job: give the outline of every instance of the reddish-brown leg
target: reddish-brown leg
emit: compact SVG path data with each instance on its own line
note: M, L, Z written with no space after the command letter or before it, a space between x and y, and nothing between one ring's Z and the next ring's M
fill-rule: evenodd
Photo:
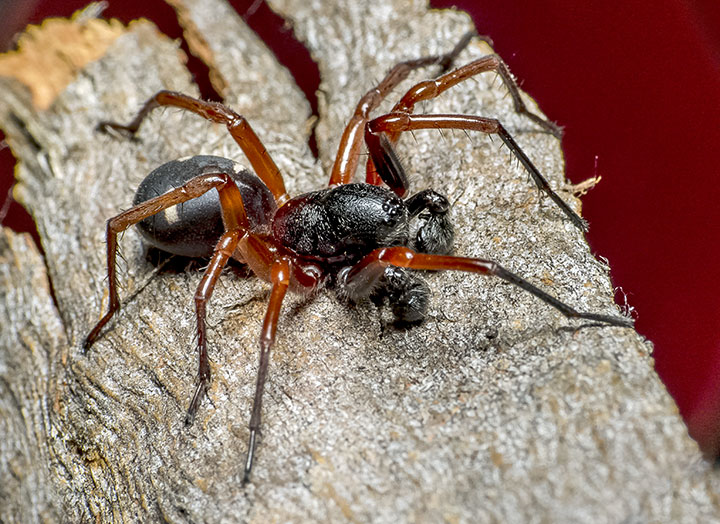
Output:
M560 139L562 132L561 128L555 124L529 111L520 94L519 89L509 70L500 57L496 55L488 55L463 66L441 76L436 79L421 82L411 87L394 107L390 113L412 113L417 102L433 99L452 87L481 73L492 71L498 73L508 90L513 100L515 111L526 116L547 131ZM366 179L368 183L380 184L380 179L371 160L369 158L366 165ZM394 133L389 135L391 142L395 142L400 133Z
M465 65L441 76L436 79L421 82L410 88L407 92L394 107L391 112L397 112L412 113L416 104L421 101L429 100L438 96L450 88L480 73L494 71L499 74L512 98L516 112L524 115L558 138L562 137L562 130L555 124L529 111L521 97L519 89L508 69L500 57L496 55L488 55Z
M443 255L435 255L418 253L406 247L389 247L376 249L358 262L347 275L345 282L345 286L353 286L355 282L362 282L374 279L374 275L379 274L378 267L384 267L390 265L421 270L457 270L495 276L507 281L530 293L536 297L559 311L568 318L576 318L606 323L610 325L625 327L633 327L633 323L629 319L607 315L579 312L520 277L508 271L495 262L489 260Z
M147 101L132 122L127 125L123 125L111 122L101 122L98 128L105 129L109 128L135 134L142 122L153 109L162 106L176 107L190 111L210 121L225 124L231 135L243 151L258 176L272 192L279 207L289 199L281 173L264 146L246 119L223 104L216 102L200 100L181 93L170 91L160 91Z
M588 227L586 221L576 214L552 189L546 180L499 121L495 119L466 115L414 115L406 113L391 113L374 119L367 124L365 136L371 159L381 173L383 180L392 184L394 180L401 180L402 176L395 175L396 168L387 159L395 157L390 141L385 135L393 136L409 130L432 129L459 129L480 131L485 133L498 135L530 174L539 189L545 193L572 221L581 231L587 231ZM394 187L390 188L400 195L406 193L407 187Z
M207 350L206 321L206 308L219 277L228 261L233 254L242 236L248 234L236 229L224 233L217 244L210 262L196 291L194 298L196 310L198 365L197 387L190 403L185 420L186 425L192 424L201 401L205 395L209 386L210 374L209 360Z
M367 92L359 101L353 115L345 128L341 138L338 150L331 174L329 185L348 184L354 175L358 164L363 138L363 130L370 117L370 113L383 101L388 94L414 70L423 67L438 65L444 70L448 68L459 53L464 49L475 34L474 32L468 32L458 43L453 50L445 55L424 57L419 59L402 62L394 66L377 86Z
M281 306L289 286L290 282L291 265L289 260L282 258L273 263L270 272L272 287L270 298L264 319L259 342L260 347L259 364L254 398L251 417L249 425L249 441L243 479L243 483L248 483L253 464L257 435L260 431L261 421L262 399L268 370L270 351L274 343Z
M198 374L198 384L186 416L186 424L190 424L207 389L210 377L210 371L207 352L207 343L205 317L206 307L218 278L228 260L233 254L240 241L249 237L249 226L240 192L232 178L227 173L215 173L197 176L181 187L142 203L108 221L107 226L107 255L109 298L109 307L107 312L94 327L85 340L84 349L89 349L103 328L119 308L116 269L117 235L132 225L165 209L198 197L215 188L218 192L226 231L218 242L209 265L198 287L195 298L197 324Z
M116 269L117 235L144 219L172 206L195 198L213 189L217 189L220 197L224 221L227 230L250 230L239 190L229 175L222 173L199 175L183 186L142 203L108 220L106 228L109 305L107 312L89 333L84 343L84 349L87 350L94 342L102 329L112 317L119 308Z

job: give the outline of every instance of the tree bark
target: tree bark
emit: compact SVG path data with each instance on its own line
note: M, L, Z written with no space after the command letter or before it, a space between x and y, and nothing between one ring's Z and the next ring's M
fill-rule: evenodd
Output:
M50 62L19 54L25 76L1 67L0 124L18 161L15 196L35 217L45 256L40 255L29 237L2 230L0 244L0 521L355 522L588 522L707 521L718 518L717 476L703 460L652 366L651 345L631 329L570 321L521 290L493 279L448 272L426 275L434 294L427 322L408 330L395 329L370 303L351 308L326 291L309 298L290 297L283 308L265 397L263 431L251 484L240 485L257 361L259 331L270 287L253 276L224 274L208 309L212 384L192 428L182 425L195 381L193 294L202 272L163 272L148 262L138 235L132 230L122 237L122 308L87 355L79 345L106 306L104 221L131 205L135 186L158 164L186 155L215 154L245 162L225 128L175 110L157 110L142 126L137 141L96 133L99 120L128 121L144 100L162 88L198 95L178 46L144 20L126 27L81 17L62 25L59 34L74 34L70 44L44 26L33 37ZM359 98L397 61L447 52L472 25L462 12L429 10L422 0L312 2L272 0L270 5L289 20L321 69L318 160L308 150L310 107L288 73L223 1L172 0L194 52L209 64L215 86L229 105L248 118L282 171L292 195L324 186L342 130ZM505 148L479 134L419 132L402 138L398 149L416 190L433 187L453 202L457 254L492 258L580 310L618 315L607 266L593 257L581 233L538 193ZM565 188L560 142L514 112L505 88L489 74L464 83L419 109L427 113L466 113L500 118L555 188ZM459 64L492 51L478 39L460 56ZM101 56L78 55L78 49L102 50ZM69 68L70 75L55 75L56 68ZM580 202L561 193L578 210Z

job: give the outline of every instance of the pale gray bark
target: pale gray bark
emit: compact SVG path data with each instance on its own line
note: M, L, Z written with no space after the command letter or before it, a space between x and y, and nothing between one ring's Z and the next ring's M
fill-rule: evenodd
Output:
M270 287L254 277L224 276L210 305L210 348L214 381L191 430L182 425L195 380L193 293L202 273L155 273L134 230L123 236L123 308L87 356L79 346L105 305L104 220L130 205L134 188L150 169L170 159L195 154L216 154L244 161L225 129L174 110L157 111L142 127L138 142L99 134L93 128L101 119L128 120L146 98L163 87L197 94L173 44L146 23L137 23L100 59L87 65L47 111L34 110L25 87L1 77L0 123L19 162L17 196L36 219L46 256L44 261L27 237L2 232L0 248L0 521L340 522L707 522L718 519L717 476L702 459L653 367L650 344L632 330L572 322L520 290L492 279L451 273L427 275L434 295L428 320L418 328L395 330L369 304L350 309L326 291L311 298L289 297L282 312L264 405L264 432L251 485L240 485L256 366L257 337ZM342 128L359 97L397 61L449 50L472 23L459 12L429 11L422 0L343 1L272 0L271 5L289 19L319 65L322 78L318 132L320 162L307 149L309 106L286 72L224 2L186 0L180 10L229 105L248 117L283 172L292 194L324 185ZM401 139L399 150L417 189L431 186L449 196L457 229L457 254L492 258L581 310L617 314L607 266L593 257L581 233L535 191L526 174L498 143L478 134L419 132ZM502 83L485 74L419 109L499 117L555 188L563 190L563 161L559 142L513 112ZM477 41L460 57L462 63L489 51Z

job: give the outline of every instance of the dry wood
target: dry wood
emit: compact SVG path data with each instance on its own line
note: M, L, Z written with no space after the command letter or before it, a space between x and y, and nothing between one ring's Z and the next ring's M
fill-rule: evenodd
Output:
M28 238L3 230L0 249L0 521L339 522L705 522L718 518L717 476L702 459L652 366L651 346L632 330L575 324L516 288L489 279L449 273L427 276L434 295L428 322L409 330L395 330L370 304L348 309L330 293L289 300L282 313L264 406L264 432L251 485L240 486L256 363L256 342L269 288L257 279L227 273L210 304L210 346L213 376L209 397L189 431L182 426L195 376L192 297L200 272L156 272L134 230L124 236L123 309L87 356L79 350L83 338L105 305L104 220L130 205L135 185L154 167L175 157L212 153L243 161L241 153L224 130L177 111L159 111L143 125L137 142L95 133L95 125L102 119L128 120L146 98L163 87L196 94L178 47L145 21L127 27L97 60L81 64L47 109L35 107L28 87L10 75L0 78L0 123L18 160L16 196L36 218L46 258L42 259ZM288 18L319 64L322 78L318 132L319 162L307 150L309 107L288 74L227 5L220 1L172 0L198 53L211 65L215 82L229 104L250 119L295 193L324 185L342 127L359 97L396 61L447 51L472 24L462 12L430 11L418 0L309 2L302 0L271 1L271 5ZM581 234L539 195L506 151L484 136L428 132L402 138L400 150L416 189L432 186L451 197L458 234L457 254L493 258L580 309L617 314L607 267L593 257ZM514 113L502 85L487 74L422 107L424 112L459 112L499 117L556 188L563 188L563 162L559 142ZM490 51L477 41L461 57L462 62Z

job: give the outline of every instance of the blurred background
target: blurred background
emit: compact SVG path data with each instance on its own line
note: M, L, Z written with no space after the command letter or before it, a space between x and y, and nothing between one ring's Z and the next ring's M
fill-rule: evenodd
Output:
M717 153L720 149L720 3L716 0L626 0L622 2L578 2L567 0L520 2L497 0L431 0L432 7L456 7L470 12L480 33L489 35L523 88L536 99L546 114L565 128L564 145L568 177L574 184L596 175L603 176L599 185L583 198L583 213L591 225L588 239L595 254L609 260L618 303L633 306L639 332L654 342L656 369L677 403L691 433L709 457L717 457L720 450L720 247L720 170ZM259 0L234 0L230 2L292 72L316 109L317 69L302 45L295 41L288 26ZM0 51L14 48L16 35L25 26L51 16L68 16L88 3L83 0L0 0ZM110 0L103 15L127 22L140 16L151 19L171 38L182 38L173 10L161 0ZM34 232L33 221L20 206L5 197L12 183L14 159L8 148L0 150L0 215L3 224L17 231ZM191 56L189 63L205 98L219 99L207 80L207 67Z

